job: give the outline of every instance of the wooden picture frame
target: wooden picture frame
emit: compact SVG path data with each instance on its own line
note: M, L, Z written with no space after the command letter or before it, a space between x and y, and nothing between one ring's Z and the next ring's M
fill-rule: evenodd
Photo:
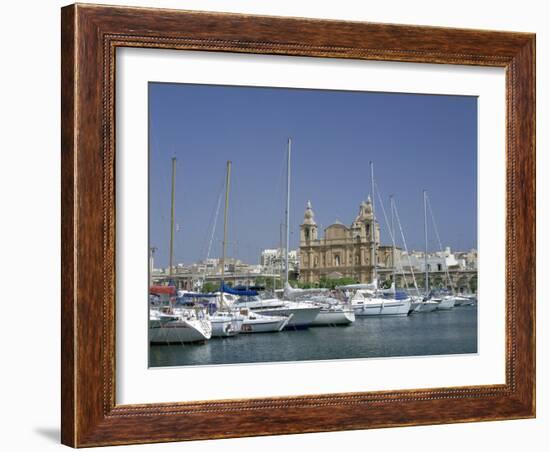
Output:
M534 34L287 18L76 4L62 8L62 382L62 443L75 447L344 430L397 426L527 418L535 417L535 38ZM499 385L335 394L201 402L176 401L172 403L122 406L115 403L115 121L114 90L117 47L137 47L411 62L503 67L506 73L506 384Z

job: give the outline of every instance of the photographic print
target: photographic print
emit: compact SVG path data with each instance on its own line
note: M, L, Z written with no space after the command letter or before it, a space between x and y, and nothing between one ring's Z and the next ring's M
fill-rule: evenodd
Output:
M477 282L477 149L478 99L468 96L148 82L149 125L149 252L148 310L149 320L149 367L161 367L470 354L478 353Z

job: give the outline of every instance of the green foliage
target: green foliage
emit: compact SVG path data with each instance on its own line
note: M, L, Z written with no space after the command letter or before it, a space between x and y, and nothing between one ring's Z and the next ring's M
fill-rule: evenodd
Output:
M442 288L443 286L443 279L441 275L437 275L433 276L430 276L430 287L435 288Z
M319 288L318 284L306 282L298 281L300 280L291 280L289 282L293 288L309 289L314 288Z
M257 277L255 280L255 285L265 287L267 291L268 290L278 289L282 288L282 282L281 282L279 277L275 278L275 282L272 277Z
M203 293L207 293L214 292L218 291L220 287L220 283L206 282L203 284L202 291Z
M381 289L390 289L392 284L393 278L394 277L391 277L381 283L380 286Z
M470 283L469 284L472 291L472 292L477 293L478 285L478 281L477 274L470 279Z
M334 279L325 277L321 277L319 282L318 287L323 288L333 289L337 286L339 286L358 283L358 281L352 278L347 277Z

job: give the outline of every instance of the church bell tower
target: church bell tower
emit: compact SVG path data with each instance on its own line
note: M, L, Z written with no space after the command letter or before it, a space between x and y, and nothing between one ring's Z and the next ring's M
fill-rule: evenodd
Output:
M304 220L300 227L300 246L307 246L311 242L317 240L317 227L316 223L314 219L314 213L312 209L311 203L312 202L308 201L304 215Z

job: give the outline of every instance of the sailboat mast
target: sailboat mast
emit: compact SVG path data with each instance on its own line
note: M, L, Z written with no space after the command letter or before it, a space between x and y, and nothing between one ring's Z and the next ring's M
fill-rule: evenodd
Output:
M226 250L227 242L227 221L228 217L229 195L230 190L231 168L231 161L227 161L226 184L225 202L224 217L224 223L223 238L222 249L221 272L221 298L223 304L223 294L225 271Z
M424 258L425 272L425 291L427 295L429 291L429 283L428 260L428 232L427 227L428 229L427 222L427 195L426 190L423 190L424 215L424 224L425 246L425 254Z
M279 267L278 265L279 280L282 284L283 279L284 281L283 274L283 224L284 223L280 222L279 227Z
M374 166L372 161L370 161L371 185L372 203L371 201L372 211L372 224L371 233L372 237L371 258L371 264L373 268L373 273L372 271L373 278L373 282L377 282L377 262L376 255L377 257L376 242L376 228L375 205L375 191L374 170Z
M292 142L290 137L288 138L287 161L287 191L286 198L285 221L285 228L286 226L285 238L285 287L288 283L289 277L289 228L290 194L291 168L291 152Z
M394 213L394 199L392 194L390 197L391 223L392 247L392 265L393 269L392 282L394 286L394 292L396 289L396 243L395 236Z
M176 157L172 157L171 165L172 165L171 193L171 205L170 228L169 256L169 276L171 280L173 273L173 255L174 233L174 227L175 205L175 190L176 168Z

